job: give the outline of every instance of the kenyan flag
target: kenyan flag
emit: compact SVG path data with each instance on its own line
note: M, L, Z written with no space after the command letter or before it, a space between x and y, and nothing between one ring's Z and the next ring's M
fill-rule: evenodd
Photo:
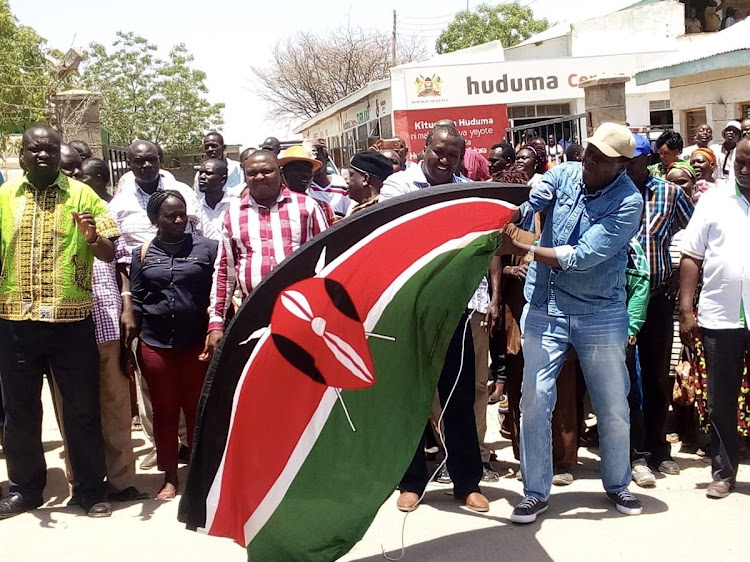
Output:
M227 435L216 471L209 464L218 457L195 451L191 472L180 518L210 534L230 537L247 548L249 560L334 560L349 551L367 529L379 507L392 492L408 466L423 430L448 345L469 299L487 270L500 241L498 232L514 211L503 201L476 197L439 202L407 213L373 230L316 272L316 276L280 287L270 309L270 325L236 335L237 348L253 345L233 392ZM217 370L204 391L202 426L212 421L211 393L216 394ZM313 250L316 260L324 247L319 239ZM229 332L238 331L239 320L235 320ZM198 439L208 439L199 425ZM249 312L246 303L239 315Z

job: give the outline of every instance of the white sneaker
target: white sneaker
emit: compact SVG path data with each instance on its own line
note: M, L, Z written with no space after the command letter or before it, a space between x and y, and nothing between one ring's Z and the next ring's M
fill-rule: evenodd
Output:
M645 488L650 488L656 486L656 479L654 474L645 462L638 462L632 466L631 475L633 482L640 487Z

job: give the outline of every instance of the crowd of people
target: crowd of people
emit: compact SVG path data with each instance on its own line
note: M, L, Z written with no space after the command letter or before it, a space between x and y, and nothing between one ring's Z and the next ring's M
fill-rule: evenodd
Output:
M750 10L744 10L739 7L728 5L727 0L688 0L687 2L685 23L686 33L716 32L727 28L737 23L746 19L750 14Z
M516 147L500 141L485 156L470 147L450 119L435 123L415 162L404 138L384 139L352 157L342 174L334 173L324 143L294 145L283 151L274 137L230 160L221 133L209 132L204 139L205 156L191 186L178 181L162 167L163 156L155 143L137 139L128 148L129 171L112 188L109 167L81 140L64 144L59 133L47 125L34 125L23 134L20 160L25 174L0 186L0 375L2 440L11 489L0 501L0 520L41 506L46 480L41 428L43 376L48 378L65 447L72 502L93 518L111 515L113 502L148 498L137 487L131 434L134 402L142 429L153 447L140 466L165 473L156 499L173 500L179 492L178 466L189 461L199 398L208 365L235 310L267 274L302 245L334 224L384 201L433 186L486 180L528 187L529 196L502 233L502 246L468 304L448 348L429 421L399 487L398 510L416 510L430 478L427 463L443 436L448 460L437 473L438 482L453 483L454 497L476 512L490 509L479 484L500 479L485 441L488 404L499 403L503 434L512 441L525 496L512 513L514 523L531 523L547 509L551 486L573 483L579 444L598 442L604 489L621 513L637 515L642 507L628 485L655 486L654 472L680 474L667 439L669 409L710 430L710 443L701 444L711 457L713 479L705 492L712 498L726 497L734 487L739 456L737 408L750 341L745 312L743 235L750 233L750 119L728 122L717 144L708 125L699 127L689 148L675 131L667 131L653 142L621 125L604 122L583 145L568 144L562 157L537 136ZM697 375L680 384L701 386L693 408L675 402L671 358L674 339L682 337ZM584 402L587 394L596 415L596 428L584 435Z

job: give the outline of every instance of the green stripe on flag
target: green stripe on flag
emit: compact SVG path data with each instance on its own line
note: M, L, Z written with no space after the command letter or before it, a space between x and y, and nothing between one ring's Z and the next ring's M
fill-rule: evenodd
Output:
M498 234L480 236L465 248L440 254L405 283L385 309L375 328L376 333L396 337L396 343L370 338L369 343L376 370L376 383L367 389L341 392L357 432L352 432L340 403L335 404L324 428L281 503L248 547L248 559L254 561L275 560L331 561L343 556L365 533L378 509L391 494L409 465L426 423L447 348L468 302L488 268L499 243Z

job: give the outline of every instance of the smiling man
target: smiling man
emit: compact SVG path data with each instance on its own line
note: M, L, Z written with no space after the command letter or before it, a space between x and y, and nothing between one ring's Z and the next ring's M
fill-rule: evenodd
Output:
M471 510L485 512L489 510L489 501L480 491L479 485L484 473L474 410L476 370L475 359L475 347L487 356L487 346L475 345L475 338L488 339L488 335L482 324L489 300L487 280L483 279L460 321L449 345L437 389L442 406L448 403L444 413L446 445L449 455L440 477L442 482L454 482L454 499L462 502ZM467 182L465 178L457 176L456 172L465 151L465 141L452 122L444 120L433 126L426 138L424 161L388 177L380 192L380 201L433 186ZM399 487L401 494L397 502L398 509L407 513L416 509L429 478L423 450L424 444L420 442L411 463L401 481ZM488 377L484 375L485 386Z
M553 474L551 443L551 418L556 402L555 383L570 348L577 353L599 425L602 475L605 490L620 512L635 515L641 512L640 502L627 489L630 480L628 395L630 383L625 359L629 320L626 305L625 273L629 242L638 230L644 201L625 170L635 151L635 139L626 126L604 122L589 139L582 164L575 162L564 163L547 172L514 217L516 223L532 213L545 212L547 217L538 246L520 243L505 235L503 246L518 255L530 254L532 261L527 274L525 289L526 304L521 321L524 365L520 431L521 465L525 498L514 509L511 520L516 523L531 523L547 509Z
M426 138L425 155L422 162L392 175L386 180L380 193L380 199L383 200L431 186L460 182L464 181L455 173L465 150L465 141L455 127L447 125L435 125Z

